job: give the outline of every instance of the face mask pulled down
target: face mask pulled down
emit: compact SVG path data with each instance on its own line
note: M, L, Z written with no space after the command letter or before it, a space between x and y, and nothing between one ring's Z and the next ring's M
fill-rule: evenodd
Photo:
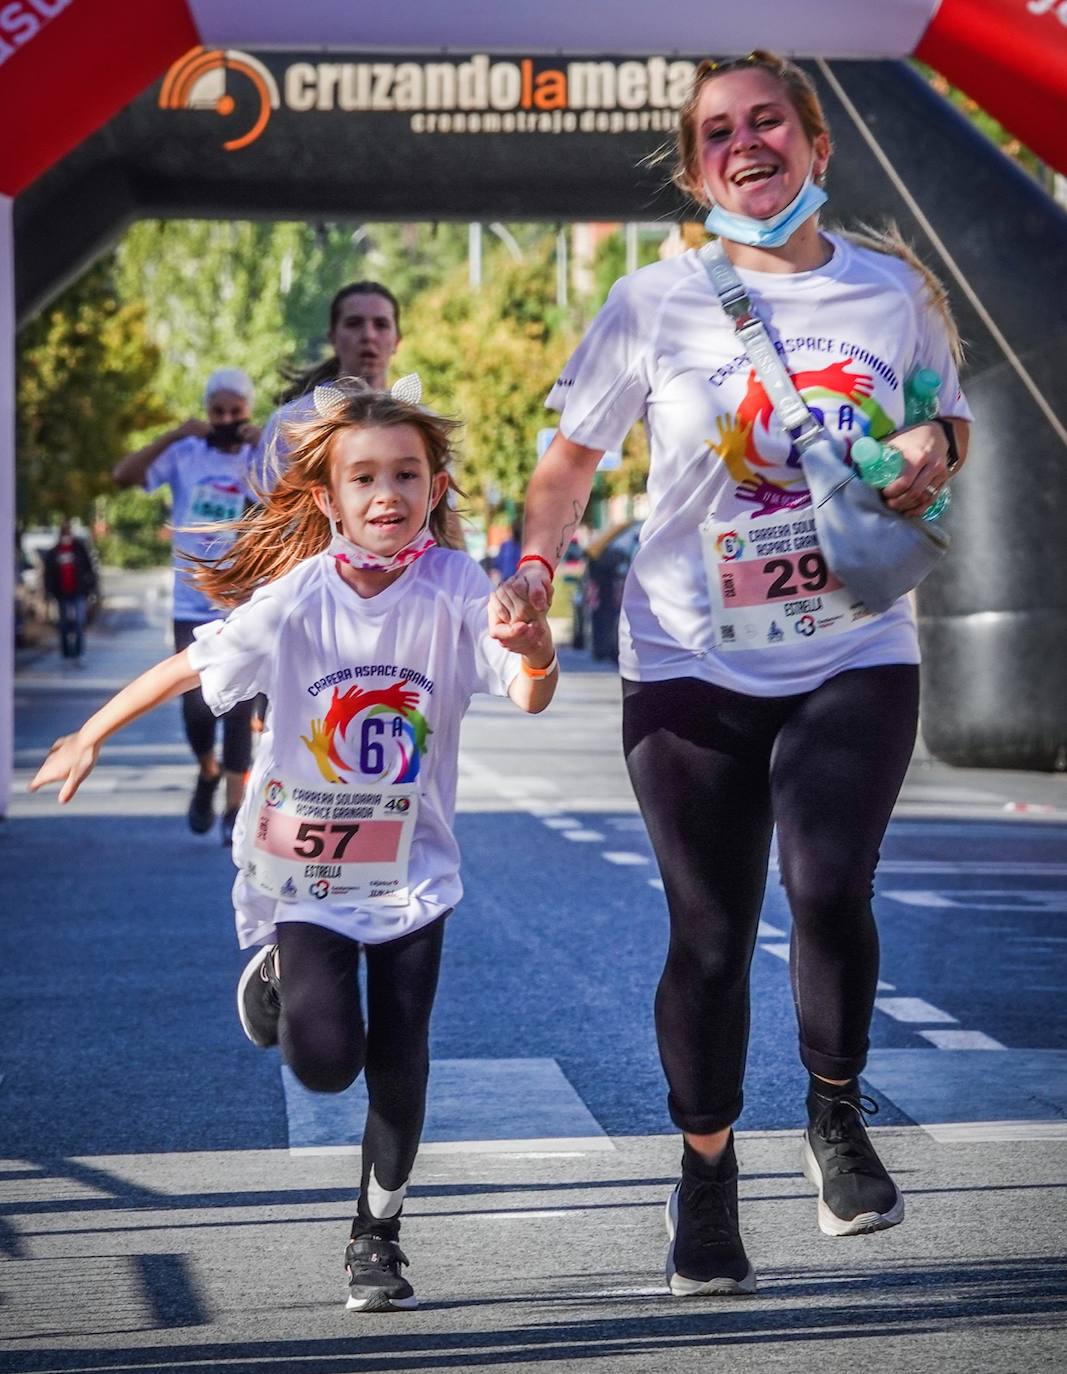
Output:
M826 192L815 183L810 169L808 175L796 197L782 210L766 219L758 219L730 212L713 203L704 223L708 232L730 241L758 248L776 248L784 245L800 225L817 212L828 199Z
M436 544L436 537L428 530L432 505L427 511L426 519L417 534L403 546L391 555L381 555L362 547L342 533L339 519L333 525L332 538L327 550L335 559L361 571L385 572L405 568L414 562Z

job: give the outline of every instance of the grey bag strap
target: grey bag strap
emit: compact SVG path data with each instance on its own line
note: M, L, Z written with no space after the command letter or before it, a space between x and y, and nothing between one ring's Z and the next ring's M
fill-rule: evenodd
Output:
M763 322L752 313L752 305L745 286L720 246L715 242L701 249L699 255L712 286L738 334L783 426L801 451L821 436L822 428L798 392Z

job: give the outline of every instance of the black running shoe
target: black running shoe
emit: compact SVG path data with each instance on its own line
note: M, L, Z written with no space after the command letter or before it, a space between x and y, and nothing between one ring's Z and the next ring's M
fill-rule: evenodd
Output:
M221 773L212 778L198 777L187 813L189 827L194 833L201 834L206 833L211 827L214 821L214 796L221 780Z
M247 1037L258 1047L266 1048L278 1044L278 1026L280 1015L280 981L275 969L273 956L276 946L269 945L257 950L243 971L237 987L237 1006L240 1022Z
M228 848L232 845L234 827L239 811L239 807L225 810L221 822L221 840L223 847Z
M755 1293L757 1284L754 1271L747 1258L738 1228L737 1165L732 1136L713 1179L700 1178L686 1168L684 1156L681 1181L671 1193L666 1210L666 1225L670 1242L666 1262L666 1278L671 1293L677 1296L727 1296Z
M396 1241L371 1233L365 1233L351 1240L345 1251L345 1265L349 1280L349 1292L346 1305L347 1309L368 1312L415 1309L418 1305L412 1286L401 1274L401 1267L410 1264Z
M859 1092L858 1087L841 1095L825 1095L813 1088L807 1099L809 1123L803 1141L803 1171L818 1190L818 1222L822 1233L835 1237L873 1232L899 1224L904 1219L904 1198L879 1159L865 1129L864 1120L878 1111L877 1103Z

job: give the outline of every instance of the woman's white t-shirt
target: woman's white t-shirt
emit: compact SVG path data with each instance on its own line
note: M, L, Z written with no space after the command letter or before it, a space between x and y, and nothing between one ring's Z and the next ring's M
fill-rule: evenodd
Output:
M473 693L506 694L521 661L487 634L488 578L466 554L435 546L378 595L364 600L346 584L327 552L304 561L221 620L199 627L189 654L207 702L217 716L262 691L271 705L234 834L233 853L240 870L232 888L240 946L270 942L278 921L299 920L321 925L361 942L378 943L397 938L432 921L460 900L459 852L452 832L460 724ZM341 792L417 790L418 803L403 903L333 901L326 866L310 864L291 901L268 896L249 880L248 866L257 856L245 836L259 821L272 782L289 795L325 798Z
M624 678L656 681L689 675L744 693L765 697L806 692L845 668L919 661L914 618L907 599L841 633L809 640L800 636L764 649L717 650L699 530L707 515L736 524L796 503L805 490L799 456L779 422L713 289L695 249L619 280L545 402L561 412L560 429L573 442L595 449L616 449L638 418L645 422L649 441L648 514L626 584L620 626L620 668ZM926 302L923 278L905 262L828 235L833 257L816 270L793 274L738 271L803 397L846 448L864 434L880 438L903 426L905 380L918 366L934 369L941 376L940 413L970 420L942 317Z
M254 454L251 445L244 445L234 454L210 446L204 438L190 435L173 442L154 460L146 474L143 485L149 492L167 484L171 492L172 551L174 564L173 619L179 621L203 621L217 615L218 608L191 579L195 565L187 561L191 557L219 557L235 537L226 531L203 531L197 527L238 519L255 498L248 481Z

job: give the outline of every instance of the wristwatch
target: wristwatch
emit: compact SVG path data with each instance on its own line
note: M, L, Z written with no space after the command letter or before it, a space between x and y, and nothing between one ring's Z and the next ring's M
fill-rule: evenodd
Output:
M942 429L945 435L948 447L947 462L947 470L950 475L954 473L959 466L961 461L954 430L954 426L951 420L944 417L935 417L935 421Z

